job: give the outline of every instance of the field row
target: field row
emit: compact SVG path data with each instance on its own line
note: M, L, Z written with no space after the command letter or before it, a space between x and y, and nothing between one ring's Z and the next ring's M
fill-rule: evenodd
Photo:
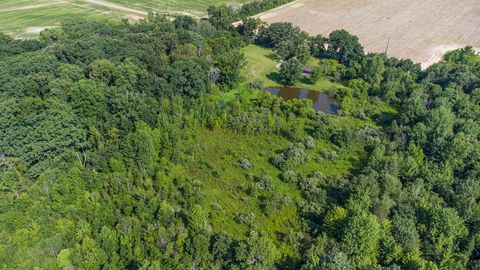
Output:
M250 0L238 0L234 1L228 0L201 0L169 0L165 1L147 0L140 0L136 1L130 0L2 0L0 3L0 31L14 36L18 38L34 37L43 29L47 27L53 27L59 25L61 21L67 18L78 17L88 18L97 17L105 17L137 19L141 16L144 16L149 11L172 14L186 14L199 17L205 15L208 7L212 5L226 4L231 5L240 5Z
M263 14L261 18L269 23L285 21L291 22L312 34L328 35L332 30L345 29L359 37L367 52L385 52L389 43L387 54L400 58L408 58L421 63L425 67L439 60L446 51L469 45L480 48L480 5L478 0L426 0L422 1L414 0L300 0L293 4Z
M16 1L8 0L0 5L0 31L14 36L18 38L23 38L34 37L42 30L48 27L58 26L62 20L78 16L83 18L106 17L114 17L118 18L126 16L127 14L103 6L91 4L81 0L58 1L54 0L42 0L38 1L26 0Z

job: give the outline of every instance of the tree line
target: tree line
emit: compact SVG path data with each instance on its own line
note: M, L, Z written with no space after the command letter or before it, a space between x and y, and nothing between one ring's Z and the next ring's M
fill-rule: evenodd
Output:
M134 24L114 21L67 20L60 27L43 31L38 40L15 40L5 35L0 36L0 167L0 266L8 269L202 269L478 269L480 262L480 230L479 143L480 67L470 47L447 55L444 61L422 71L418 64L380 54L365 54L356 37L343 30L335 31L327 37L311 37L287 22L264 26L250 18L236 29L221 15L204 22L181 16L173 21L160 17L152 17ZM290 143L268 159L279 175L247 175L253 163L243 158L237 164L251 180L245 192L258 200L263 213L267 217L284 203L272 178L277 177L300 194L295 203L302 229L275 239L254 226L242 238L213 230L209 220L209 205L201 180L188 177L171 177L171 168L191 161L193 140L201 129L223 129L250 136L274 135L287 139ZM242 69L245 59L239 48L252 42L271 49L284 61L286 70L304 63L306 55L318 58L315 74L329 77L346 87L333 93L342 101L341 115L374 123L365 125L339 125L339 118L315 112L306 100L284 101L263 92L252 100L240 94L228 100L222 97L243 82ZM322 166L340 161L339 156L348 155L356 148L362 157L346 176L328 177L310 167L313 160ZM354 107L357 101L373 104L384 103L397 109L397 114L386 115L376 108ZM277 242L288 244L296 255L290 257L280 253ZM238 226L256 223L249 215L237 217Z

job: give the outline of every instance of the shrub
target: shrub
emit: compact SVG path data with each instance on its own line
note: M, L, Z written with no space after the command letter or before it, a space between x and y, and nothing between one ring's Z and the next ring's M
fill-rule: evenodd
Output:
M321 149L320 151L320 155L325 159L332 161L336 159L338 156L337 152L333 150L331 151L330 151L326 149Z
M236 222L242 224L244 224L248 226L252 226L256 223L255 222L256 217L254 213L240 213L236 218Z
M296 172L289 170L288 171L284 171L281 176L282 181L288 183L296 184L298 181L298 176Z
M282 170L290 169L298 166L308 161L309 157L305 151L305 147L301 142L296 144L290 144L287 149L286 149L281 153L276 155L271 161L273 165Z
M275 187L273 183L273 179L268 175L265 175L257 179L257 183L263 192L264 191L269 192L269 191L273 191Z
M239 166L243 169L249 169L253 166L252 165L249 160L245 158L241 158L239 161Z
M260 90L263 88L263 83L260 79L256 78L254 80L250 82L250 88Z
M315 145L315 141L311 136L307 136L304 140L304 145L306 149L311 149L315 148L316 144Z

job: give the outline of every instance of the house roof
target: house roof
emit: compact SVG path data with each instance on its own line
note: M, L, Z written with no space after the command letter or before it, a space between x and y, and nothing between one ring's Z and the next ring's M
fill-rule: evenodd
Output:
M309 66L304 66L303 69L304 72L313 72L313 67Z

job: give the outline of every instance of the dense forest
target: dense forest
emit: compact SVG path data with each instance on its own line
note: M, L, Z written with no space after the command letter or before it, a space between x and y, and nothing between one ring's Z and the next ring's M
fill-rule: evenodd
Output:
M392 58L382 54L365 54L356 37L343 30L334 31L328 37L310 36L287 22L266 26L256 19L246 19L236 28L232 26L232 15L221 8L210 8L210 19L197 21L189 17L179 17L174 20L153 16L139 22L72 20L64 22L61 27L43 31L38 40L16 40L0 34L0 266L4 269L346 269L480 269L480 61L470 47L447 54L443 61L424 70L411 61ZM240 48L252 43L270 49L274 57L283 63L279 75L283 83L290 84L302 79L301 68L310 56L318 62L309 80L327 78L342 86L328 91L342 103L338 116L315 111L308 100L283 100L261 91L262 81L244 75L245 58Z

